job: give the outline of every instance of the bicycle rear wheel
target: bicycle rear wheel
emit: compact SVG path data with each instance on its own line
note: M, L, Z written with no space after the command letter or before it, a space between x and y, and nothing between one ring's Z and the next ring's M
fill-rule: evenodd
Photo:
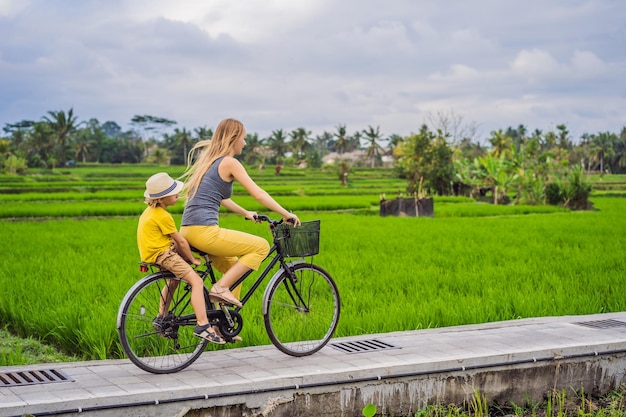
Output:
M328 273L316 265L303 263L291 266L294 279L286 271L273 282L265 299L264 312L264 319L266 330L273 344L281 351L292 356L303 356L310 355L320 350L331 338L338 324L340 312L340 297L336 284Z
M160 374L176 372L186 368L198 358L205 349L207 341L193 335L196 319L191 303L191 287L184 281L167 272L163 272L147 276L130 289L123 301L118 312L118 330L121 344L127 356L135 365L148 372ZM159 314L160 304L169 305L164 314ZM205 287L205 299L208 300L208 292Z

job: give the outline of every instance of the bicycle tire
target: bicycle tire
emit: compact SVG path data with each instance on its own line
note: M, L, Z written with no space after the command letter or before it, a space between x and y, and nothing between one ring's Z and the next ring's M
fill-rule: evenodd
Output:
M129 290L120 307L118 314L118 329L121 345L128 358L141 369L156 374L163 374L177 372L191 365L203 352L208 342L193 335L196 319L191 303L191 290L187 283L168 272L159 272L143 278ZM163 290L169 283L178 283L173 291L167 315L160 332L153 327L153 321L159 314L159 308ZM205 299L208 300L208 291L205 287Z
M263 310L266 330L271 342L281 351L289 355L298 357L310 355L318 351L327 344L332 337L338 325L340 313L340 298L337 286L330 275L323 269L316 265L308 263L301 263L289 266L296 279L294 281L286 270L270 283Z

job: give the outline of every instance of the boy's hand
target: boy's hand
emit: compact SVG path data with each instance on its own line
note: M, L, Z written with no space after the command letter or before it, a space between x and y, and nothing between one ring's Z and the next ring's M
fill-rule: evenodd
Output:
M191 263L196 266L200 266L202 263L202 261L200 259L193 257Z

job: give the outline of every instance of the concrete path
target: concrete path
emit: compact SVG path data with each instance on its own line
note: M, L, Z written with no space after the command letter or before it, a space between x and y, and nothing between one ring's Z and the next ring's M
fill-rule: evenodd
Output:
M257 407L261 416L263 408L276 406L267 402L268 395L278 400L303 390L334 386L341 387L348 383L385 381L409 376L459 372L506 365L523 366L548 360L626 353L626 312L596 315L536 318L484 324L381 334L335 339L317 354L302 359L285 355L272 346L234 348L204 353L201 358L187 369L175 374L157 375L144 372L126 360L97 361L10 367L0 367L0 416L37 415L100 415L104 416L169 415L184 415L185 410L196 407L210 407L247 402L249 407ZM40 371L57 372L51 382L28 384L6 384L11 376L19 373L36 374ZM256 394L267 394L255 400Z

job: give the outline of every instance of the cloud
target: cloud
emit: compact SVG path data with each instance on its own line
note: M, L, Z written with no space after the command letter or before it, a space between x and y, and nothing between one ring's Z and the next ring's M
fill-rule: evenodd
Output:
M572 68L579 76L601 76L605 74L607 69L606 63L597 57L593 52L576 50L573 55L571 60Z
M552 56L549 52L538 49L522 50L516 57L511 66L514 73L526 79L530 82L538 82L542 80L557 77L562 73L564 68Z
M0 125L24 119L38 119L48 111L73 108L80 119L114 120L123 126L136 114L150 114L179 121L179 127L215 126L221 117L237 117L262 137L275 129L305 127L317 134L343 123L355 131L379 124L382 132L404 134L418 130L427 112L452 111L483 126L485 132L523 123L547 130L552 123L570 122L572 134L620 129L626 121L615 109L624 108L626 56L622 49L626 6L611 0L558 0L547 3L537 0L500 2L495 0L420 2L400 0L384 4L373 0L265 0L211 0L107 0L33 0L22 2L0 0Z
M22 0L18 1L14 0L0 0L0 16L13 16L19 13L23 10L28 7L30 1L26 0Z
M233 1L225 0L213 0L208 2L203 0L193 0L185 1L182 7L180 3L167 0L138 0L125 3L126 11L134 18L140 21L154 20L165 17L170 20L193 24L214 38L225 35L243 43L257 44L274 39L313 18L318 10L329 2L325 0L301 0L297 1L283 0L268 0L264 1L250 0Z
M569 80L575 79L578 83L581 79L592 77L602 77L608 75L608 65L592 52L588 51L574 50L570 60L562 63L556 60L551 54L546 51L536 49L532 50L524 50L519 53L511 65L512 71L517 75L528 80L530 82L538 82L542 80L553 80L559 78Z

